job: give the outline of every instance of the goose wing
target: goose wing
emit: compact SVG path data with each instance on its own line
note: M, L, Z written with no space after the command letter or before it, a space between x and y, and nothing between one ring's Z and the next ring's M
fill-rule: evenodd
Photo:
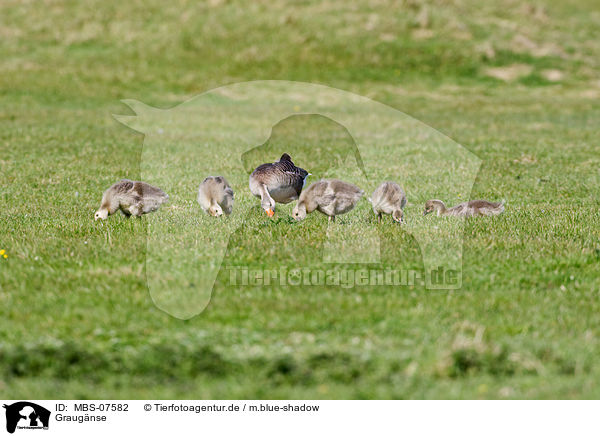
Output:
M471 204L465 202L451 208L446 212L447 215L461 217L465 217L470 215L474 209L473 208Z
M267 186L269 192L276 190L280 191L291 187L296 194L296 197L300 195L304 184L304 181L308 175L307 171L294 165L288 154L284 153L278 162L263 164L257 167L252 174L250 178Z
M504 211L504 205L501 203L484 201L480 200L477 203L478 211L481 215L488 216L492 216L500 214Z
M309 173L305 169L295 166L285 153L280 160L272 164L276 171L280 176L280 181L282 185L292 186L299 196L304 185L304 182ZM287 156L287 160L283 158Z

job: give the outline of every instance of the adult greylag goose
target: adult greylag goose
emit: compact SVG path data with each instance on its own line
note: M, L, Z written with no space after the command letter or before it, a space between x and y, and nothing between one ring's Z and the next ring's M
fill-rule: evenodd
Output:
M233 190L227 181L223 176L209 176L203 180L199 187L197 200L203 210L208 214L216 217L220 216L224 213L228 215L232 212L234 200L234 194Z
M298 198L302 190L306 179L309 174L306 170L295 166L288 154L284 153L278 161L273 163L266 163L259 166L253 171L249 178L249 186L253 195L261 199L261 205L269 217L274 216L275 203L279 203L286 204Z
M379 222L381 222L382 214L390 214L395 222L403 223L403 209L407 203L407 199L404 191L399 185L393 182L387 181L379 185L375 190L369 200L371 202L374 213L376 214Z
M439 216L471 217L478 216L493 216L501 214L504 210L504 202L491 202L484 200L474 200L462 203L456 206L447 209L445 205L441 200L430 200L426 202L423 214L424 215L434 212Z
M95 214L95 220L101 219L105 219L119 210L128 217L132 215L137 216L156 211L161 205L167 201L169 197L164 191L145 182L124 179L112 185L104 192L100 207Z
M335 179L324 179L312 184L300 194L298 202L293 211L293 217L299 221L303 220L307 214L317 210L329 217L329 221L335 221L335 217L348 212L353 209L358 201L364 193L361 189L352 184Z

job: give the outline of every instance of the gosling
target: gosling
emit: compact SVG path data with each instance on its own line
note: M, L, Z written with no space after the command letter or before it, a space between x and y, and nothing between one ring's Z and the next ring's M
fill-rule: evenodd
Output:
M164 191L145 182L124 179L112 185L112 186L104 192L100 207L95 214L95 220L101 219L105 220L108 216L114 214L118 209L127 217L133 215L139 217L144 214L156 211L161 205L167 201L169 197Z
M197 201L205 212L211 216L218 217L224 214L230 215L233 209L234 197L234 192L233 190L225 178L221 176L208 176L199 186Z
M377 216L378 222L381 222L382 214L390 214L393 220L399 223L404 222L404 215L403 210L407 202L405 193L399 185L393 182L384 182L375 189L369 201L371 202L374 212Z
M495 216L501 214L504 210L504 202L491 202L483 200L474 200L467 202L465 202L451 208L447 209L444 203L439 200L430 200L426 202L423 214L424 216L435 211L438 216L471 217L480 216Z
M307 214L317 210L328 216L330 222L334 222L337 215L345 214L354 208L358 201L364 194L363 190L352 184L334 179L321 180L312 184L301 193L298 202L293 211L293 217L298 221L303 220Z

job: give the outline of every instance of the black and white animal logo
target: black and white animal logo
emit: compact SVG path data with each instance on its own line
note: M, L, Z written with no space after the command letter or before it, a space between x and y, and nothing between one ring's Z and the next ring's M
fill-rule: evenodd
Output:
M8 405L2 405L6 410L6 428L9 433L14 433L17 428L22 429L48 429L51 412L45 408L34 403L25 401L21 401Z

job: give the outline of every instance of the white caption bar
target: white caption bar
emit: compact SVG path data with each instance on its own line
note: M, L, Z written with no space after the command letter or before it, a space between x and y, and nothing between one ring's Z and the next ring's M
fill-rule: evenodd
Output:
M203 434L285 435L328 434L405 434L484 435L579 434L598 434L599 425L595 417L599 406L596 401L331 401L191 401L165 400L131 401L57 401L35 400L0 400L5 407L2 414L0 434L13 433L20 436L35 435L105 435L109 432L115 434L165 434L169 432ZM31 431L47 428L41 433Z

